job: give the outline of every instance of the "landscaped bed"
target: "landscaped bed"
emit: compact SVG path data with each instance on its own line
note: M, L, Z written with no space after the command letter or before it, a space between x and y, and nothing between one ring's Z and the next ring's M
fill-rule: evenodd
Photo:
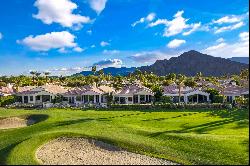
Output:
M36 154L40 148L54 140L62 138L83 138L102 141L116 147L122 148L124 152L145 155L152 157L159 158L181 164L249 164L249 152L248 148L249 142L249 129L248 110L184 110L171 110L123 111L104 111L100 110L96 111L92 110L87 111L66 109L30 110L13 110L0 108L0 115L1 119L6 117L35 116L40 122L27 127L8 130L0 130L0 164L39 164L40 161L36 158Z

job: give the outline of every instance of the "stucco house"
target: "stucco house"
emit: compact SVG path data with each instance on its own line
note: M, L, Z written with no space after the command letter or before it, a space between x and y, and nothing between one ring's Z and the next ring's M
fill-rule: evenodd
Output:
M226 102L234 103L232 102L234 102L236 97L242 96L246 98L250 97L249 96L249 88L239 87L241 86L234 85L228 84L230 85L226 85L220 93L225 96L226 96Z
M19 101L22 103L28 104L41 105L44 103L49 102L51 103L53 99L55 99L56 96L61 94L67 92L67 89L61 86L55 85L43 85L45 86L31 87L20 87L18 91L15 95L19 97Z
M9 96L13 94L14 92L13 85L9 84L8 83L6 87L4 86L0 86L0 96Z
M136 84L134 85L130 85L124 86L121 90L117 91L114 95L114 100L116 104L151 104L153 101L154 94L152 90L148 88L141 85L136 85Z
M210 94L205 92L200 89L202 88L181 87L181 102L188 103L202 103L209 102L209 96ZM166 86L162 89L164 90L163 94L164 96L168 96L172 98L173 102L177 103L178 101L179 103L179 89L177 85L173 84L174 85Z
M64 98L64 102L68 102L70 104L74 104L77 106L83 104L98 104L102 105L107 103L107 99L106 97L111 94L115 91L114 88L107 86L104 85L102 86L97 87L96 85L91 86L87 85L89 86L86 86L74 88L69 89L68 91L62 94L62 95Z

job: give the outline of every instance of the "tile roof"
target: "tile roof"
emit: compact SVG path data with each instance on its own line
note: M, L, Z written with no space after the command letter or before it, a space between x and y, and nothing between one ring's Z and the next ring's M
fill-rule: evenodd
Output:
M164 92L164 94L179 94L179 89L177 85L169 85L171 86L166 86L163 88ZM187 94L198 90L201 91L202 91L201 88L193 88L184 86L182 87L181 88L181 94Z
M245 88L235 85L228 85L220 92L224 95L236 95L249 94L249 88Z
M152 90L148 88L141 85L130 85L123 87L121 90L116 93L116 94L125 95L131 94L132 95L138 93L142 91L145 91L149 93L153 94Z
M88 92L91 91L98 94L110 93L115 91L114 88L108 87L110 86L105 86L103 85L99 87L86 85L86 86L74 88L69 89L66 93L63 94L68 95L83 95Z

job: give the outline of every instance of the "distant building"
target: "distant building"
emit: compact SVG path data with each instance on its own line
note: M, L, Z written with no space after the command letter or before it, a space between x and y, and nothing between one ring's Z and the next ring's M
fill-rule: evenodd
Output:
M205 92L201 90L201 88L182 87L181 87L181 93L180 101L186 103L204 103L209 102L209 96L210 94ZM169 85L171 86L166 86L162 89L164 90L163 94L164 96L168 96L172 98L173 102L177 103L178 101L179 103L179 89L177 85Z
M136 85L130 85L124 86L121 90L117 91L114 95L114 100L116 104L151 104L153 101L154 94L152 90L139 84L134 84Z

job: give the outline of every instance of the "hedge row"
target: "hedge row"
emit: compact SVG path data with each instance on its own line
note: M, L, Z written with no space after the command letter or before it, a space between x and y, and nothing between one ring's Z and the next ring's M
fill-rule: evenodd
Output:
M4 106L9 105L15 102L16 99L15 96L11 96L13 95L9 96L0 96L0 106Z
M114 109L118 109L128 110L130 109L135 110L139 110L156 109L231 109L232 107L232 105L230 104L216 103L210 104L211 103L195 104L183 104L169 103L165 103L167 104L163 104L147 105L116 105L114 104L109 108Z

